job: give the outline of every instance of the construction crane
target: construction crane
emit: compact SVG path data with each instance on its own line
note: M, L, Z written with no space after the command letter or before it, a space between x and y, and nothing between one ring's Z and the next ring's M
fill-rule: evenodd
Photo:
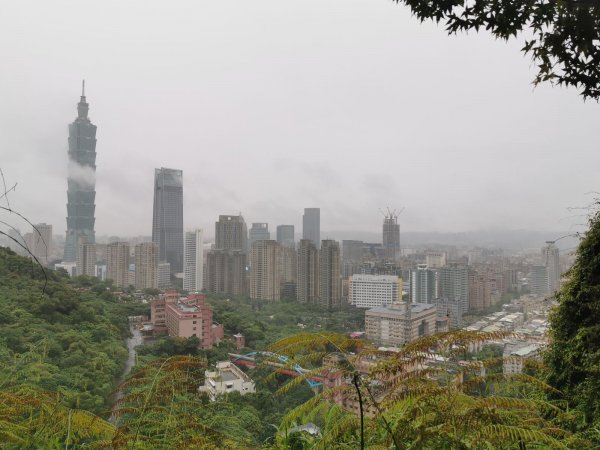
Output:
M379 209L379 210L384 217L385 218L393 218L397 219L400 215L405 209L405 207L403 207L398 211L395 209L390 209L390 207L386 207L387 211L387 215L385 211L380 208Z

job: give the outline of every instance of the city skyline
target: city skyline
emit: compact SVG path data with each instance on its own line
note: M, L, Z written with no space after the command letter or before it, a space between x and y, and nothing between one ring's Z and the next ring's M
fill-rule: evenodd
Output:
M13 62L12 70L1 75L0 93L5 103L0 116L2 157L7 184L19 183L11 200L31 222L47 222L59 233L64 222L64 180L67 176L64 124L70 120L81 77L86 77L101 144L97 175L96 232L108 235L149 235L152 169L158 166L186 168L185 227L209 229L218 214L241 212L249 223L293 224L300 231L302 208L316 204L323 210L321 230L363 230L375 232L380 228L378 209L407 207L401 218L402 231L470 231L496 228L580 232L586 220L568 208L588 205L596 192L599 136L595 131L597 104L583 103L573 89L529 87L534 71L519 52L520 42L501 43L486 35L462 35L449 39L441 26L416 21L401 5L349 2L341 12L326 0L322 19L305 17L303 24L311 24L315 41L298 41L304 27L294 21L293 7L267 1L254 9L242 4L232 9L224 5L191 5L187 13L158 3L134 35L128 26L140 11L132 5L124 5L111 26L129 45L121 50L117 39L100 39L103 22L89 17L105 17L103 10L41 5L32 16L21 4L11 4L0 19L0 33L14 44L1 50L6 60ZM271 18L280 39L272 41L272 31L252 25L264 16ZM54 24L64 24L87 39L73 41ZM156 31L163 45L149 50L143 43ZM222 36L249 33L252 39L223 42ZM207 43L216 39L224 44L213 53ZM42 32L49 48L35 48ZM339 67L349 67L343 81L338 78ZM32 33L21 34L25 18ZM569 164L574 160L586 160L586 165ZM189 54L204 54L202 59L189 58Z

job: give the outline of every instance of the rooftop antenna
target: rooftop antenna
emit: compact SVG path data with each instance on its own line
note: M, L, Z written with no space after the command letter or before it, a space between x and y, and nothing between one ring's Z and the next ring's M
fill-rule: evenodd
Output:
M85 80L82 80L82 97L85 97Z

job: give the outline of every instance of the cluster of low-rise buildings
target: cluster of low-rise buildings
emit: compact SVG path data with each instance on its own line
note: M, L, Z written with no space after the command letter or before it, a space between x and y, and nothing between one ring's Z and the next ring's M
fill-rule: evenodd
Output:
M199 347L208 350L224 338L223 324L214 323L212 307L206 302L203 294L194 293L183 297L176 291L168 291L150 302L151 310L151 327L146 329L154 334L167 334L171 336L186 338L196 337L200 340Z
M511 332L507 337L494 343L494 345L501 346L504 359L503 368L504 373L512 374L519 373L523 370L523 362L525 358L539 358L540 351L547 345L548 313L554 302L550 297L541 295L525 295L504 305L502 310L488 315L469 325L466 329L472 331L495 332Z

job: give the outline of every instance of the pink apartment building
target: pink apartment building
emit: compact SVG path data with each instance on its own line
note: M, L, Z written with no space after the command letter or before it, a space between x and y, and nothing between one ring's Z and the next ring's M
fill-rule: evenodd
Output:
M152 322L157 332L166 331L171 336L188 338L194 336L200 338L200 347L207 350L224 338L223 325L213 324L213 314L212 307L206 303L204 295L200 294L191 294L186 297L180 297L176 294L169 292L159 299L153 301L151 305Z

